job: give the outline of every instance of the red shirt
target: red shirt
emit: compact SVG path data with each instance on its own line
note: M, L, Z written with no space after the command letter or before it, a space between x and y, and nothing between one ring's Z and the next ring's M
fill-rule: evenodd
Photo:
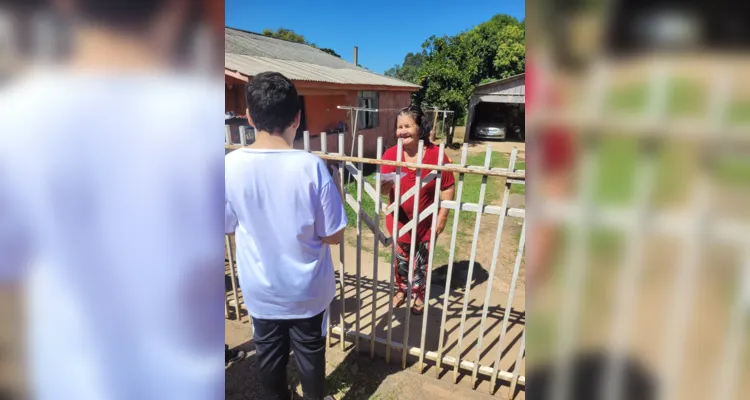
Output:
M418 195L419 201L418 210L420 214L434 203L435 195L436 179L424 184ZM413 218L414 196L403 202L399 210L399 219L398 226L399 230ZM417 225L417 237L418 243L429 241L431 234L432 214ZM401 172L406 174L401 180L400 190L402 195L416 185L416 170L402 168ZM438 165L439 147L430 143L425 146L423 156L423 164ZM454 175L450 172L442 172L441 191L449 188L454 185L455 181ZM383 156L384 160L397 161L397 145L387 149ZM392 234L393 226L393 213L386 215L386 227ZM404 243L411 243L412 230L408 230L398 241ZM382 166L381 173L391 173L396 172L396 167L390 166ZM395 184L389 195L391 205L395 200ZM422 169L421 174L423 179L432 171L428 169ZM451 163L445 154L443 160L443 165ZM406 158L402 156L402 161Z

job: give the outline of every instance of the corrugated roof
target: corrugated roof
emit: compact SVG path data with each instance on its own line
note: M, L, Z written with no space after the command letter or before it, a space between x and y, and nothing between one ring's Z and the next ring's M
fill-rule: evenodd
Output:
M521 74L514 75L507 78L497 80L485 83L485 84L478 85L474 88L480 88L484 87L498 84L512 81L520 78L524 78L525 77L525 73L521 73Z
M393 78L377 74L305 44L290 42L232 28L225 28L225 68L250 77L265 71L273 71L281 73L293 80L298 80L344 84L376 85L418 89L420 86Z

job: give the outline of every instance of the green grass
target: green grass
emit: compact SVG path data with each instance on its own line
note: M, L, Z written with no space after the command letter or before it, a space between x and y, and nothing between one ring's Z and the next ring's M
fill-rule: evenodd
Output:
M479 201L483 176L474 174L465 174L461 201L464 203L478 203ZM488 177L484 200L484 204L497 203L502 196L505 178ZM507 168L509 160L509 158L506 154L498 152L492 152L490 164L490 168ZM485 161L485 153L472 155L467 157L467 164L473 166L483 166ZM459 217L462 223L473 222L476 217L476 213L466 211L462 211ZM511 193L525 195L525 185L515 184L511 186ZM521 161L516 161L516 169L521 170L525 169L525 162ZM457 181L460 177L456 176Z
M750 100L745 100L741 101L737 101L731 104L729 108L728 117L731 122L740 124L745 123L750 123Z
M375 201L367 194L363 186L362 195L362 206L367 214L373 219L375 211ZM356 227L357 216L355 212L345 200L345 209L348 221L348 227ZM351 181L345 185L346 192L353 196L356 201L357 197L357 181L351 176ZM374 186L374 175L365 176L365 180Z
M707 89L685 78L673 77L668 84L667 103L667 116L671 117L690 116L708 116L709 102L710 96ZM632 84L625 87L615 88L607 97L605 108L609 111L632 113L646 113L649 95L649 84L644 82L639 84ZM744 100L734 99L728 106L727 115L728 121L733 124L750 123L750 100Z
M594 182L594 201L598 204L626 205L632 202L635 189L637 168L644 165L646 159L638 147L639 143L638 139L631 137L609 137L602 140L599 147L595 151L593 168ZM695 167L695 154L689 147L676 143L666 143L653 154L654 171L653 200L657 205L667 203L682 196L688 188L688 178L692 172L691 168Z
M734 185L742 185L747 186L750 182L750 160L744 157L738 156L733 157L724 157L718 160L714 166L712 172L719 182Z
M671 78L667 85L667 115L672 116L699 115L706 112L708 107L706 94L704 88L686 79L680 78ZM611 111L626 112L646 112L646 108L649 100L650 92L649 94L650 87L647 83L643 83L616 89L609 94L607 101L606 108Z

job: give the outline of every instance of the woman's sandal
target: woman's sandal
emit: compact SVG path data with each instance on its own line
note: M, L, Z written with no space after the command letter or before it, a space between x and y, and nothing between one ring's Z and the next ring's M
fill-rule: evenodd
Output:
M406 294L403 292L399 291L394 295L393 302L393 308L397 308L401 306L405 303L406 299Z
M423 301L417 298L414 302L413 306L411 307L411 311L413 315L422 315L422 314L424 310L424 305Z

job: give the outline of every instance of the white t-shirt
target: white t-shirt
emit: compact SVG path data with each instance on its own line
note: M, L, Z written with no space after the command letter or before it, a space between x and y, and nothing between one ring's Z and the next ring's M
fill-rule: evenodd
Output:
M0 91L0 280L27 278L28 308L27 346L32 398L96 400L223 398L224 293L222 215L223 135L222 131L223 93L221 82L169 75L73 74L58 72L32 77Z
M229 153L225 160L225 228L227 233L236 233L238 275L246 304L251 315L260 319L300 319L314 316L326 310L335 295L335 278L329 246L322 242L321 237L331 236L346 226L347 220L338 190L325 164L319 157L300 150L259 150L243 148Z

